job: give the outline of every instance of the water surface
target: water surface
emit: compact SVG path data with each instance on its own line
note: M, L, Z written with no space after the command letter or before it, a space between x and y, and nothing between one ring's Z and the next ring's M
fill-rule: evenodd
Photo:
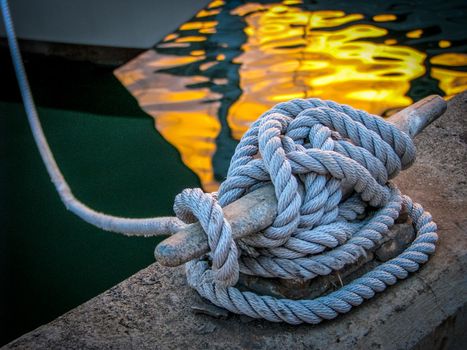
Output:
M462 1L394 1L374 2L352 1L221 1L215 0L150 50L117 70L115 74L137 99L141 107L154 118L156 127L165 139L177 148L185 164L197 175L206 191L215 190L226 174L226 170L236 142L258 116L277 103L295 98L317 97L337 101L378 115L387 116L430 94L440 94L448 99L467 88L467 65L466 44L464 30L466 8Z

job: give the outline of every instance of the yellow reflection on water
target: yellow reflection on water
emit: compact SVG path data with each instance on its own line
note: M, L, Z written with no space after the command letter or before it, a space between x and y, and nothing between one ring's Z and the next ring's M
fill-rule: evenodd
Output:
M205 50L193 50L195 51L191 51L190 54L192 56L201 56L205 55Z
M278 6L262 6L261 11L249 5L244 5L233 11L237 14L244 14L247 25L245 32L249 37L243 47L244 53L235 61L240 64L240 83L243 94L230 110L228 120L234 138L240 138L255 118L278 102L294 98L318 97L337 101L377 114L381 114L388 110L408 105L413 101L406 95L410 87L410 81L424 74L424 54L412 48L403 46L390 46L373 42L371 39L387 35L386 29L366 24L357 24L332 31L322 30L362 19L362 14L346 14L341 11L324 11L308 12L296 7Z
M440 81L439 86L446 94L446 98L450 98L457 94L467 90L467 72L464 72L452 69L452 67L467 66L467 54L459 53L447 53L435 56L430 59L430 62L433 66L431 70L431 76Z
M378 22L383 22L394 21L398 18L393 14L381 14L373 17L373 21Z
M453 66L457 66L459 67L467 65L467 54L461 53L444 53L446 54L441 54L433 57L430 59L430 63L436 65Z
M178 43L197 42L206 41L207 38L204 36L188 36L184 37L181 37L175 40Z
M283 3L283 4L290 5L298 4L302 4L304 2L301 0L284 0Z
M200 18L212 16L217 15L219 12L220 14L220 9L216 9L212 10L202 10L195 16L199 18Z
M227 119L233 138L239 139L251 123L262 113L277 103L295 98L316 97L333 100L380 115L388 114L413 102L407 95L412 81L426 73L426 66L430 67L430 76L439 81L439 87L449 98L467 88L467 73L455 68L467 65L467 55L447 52L431 58L428 65L425 54L412 47L403 46L382 27L362 23L363 14L338 11L307 11L296 6L301 0L285 0L282 4L266 5L255 3L244 4L232 10L231 14L243 17L246 23L244 30L246 40L242 47L242 54L233 59L233 64L239 64L241 96L229 108ZM214 178L212 159L216 151L216 141L221 129L218 114L223 96L207 87L210 82L222 87L232 84L231 77L210 76L210 69L214 70L226 62L226 54L216 51L211 56L209 50L229 47L227 42L216 42L217 48L208 43L209 35L216 32L219 24L213 16L219 13L224 2L216 0L198 13L195 19L180 26L178 33L168 34L156 48L184 49L186 54L161 54L150 50L117 70L115 74L137 99L143 109L154 118L157 131L180 152L182 160L199 178L204 189L212 192L218 185ZM374 22L396 21L397 17L391 14L379 14L372 18ZM182 70L189 65L197 65L187 73L170 74L164 70L173 68ZM415 29L405 35L411 39L423 36L423 29ZM437 43L440 48L448 48L452 42L443 39Z
M206 28L210 28L214 27L219 23L216 21L207 21L201 22L188 22L180 26L179 30L193 30Z
M172 34L168 34L163 40L164 41L169 41L177 38L179 35L175 33L170 33Z
M387 39L383 42L387 45L392 45L397 44L397 40L395 39Z
M446 98L450 98L457 94L462 92L467 89L467 73L453 70L438 68L432 68L431 76L440 81L439 87L446 92Z
M221 6L225 4L225 2L221 0L214 0L216 1L212 1L208 6L209 9L214 8L220 7Z
M451 42L447 40L442 40L438 42L439 47L442 48L447 48L451 46Z
M420 29L416 29L418 30L411 31L406 34L407 37L410 38L420 38L422 36L423 32L424 31Z
M204 83L210 79L202 76L177 76L161 72L164 69L177 67L200 60L204 58L198 51L195 56L160 55L151 49L115 71L116 76L131 92L145 111L155 119L155 126L162 136L180 152L182 160L200 179L203 187L208 191L214 191L218 185L214 178L212 159L216 149L215 140L219 133L221 127L217 117L220 95L213 92L207 88L190 88L190 85Z

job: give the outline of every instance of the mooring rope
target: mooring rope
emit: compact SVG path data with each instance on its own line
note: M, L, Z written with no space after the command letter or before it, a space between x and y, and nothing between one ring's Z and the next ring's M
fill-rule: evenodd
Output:
M429 213L398 190L389 180L414 162L415 148L409 136L381 118L336 102L313 99L298 99L279 104L264 114L253 124L240 141L231 162L227 178L221 185L218 195L204 193L199 189L187 189L176 197L174 209L178 217L188 223L199 221L208 237L210 252L208 256L187 263L186 271L189 284L211 302L232 312L276 322L284 321L291 324L310 323L315 324L348 311L416 270L424 263L435 250L437 228ZM317 276L328 275L352 263L382 241L404 208L413 222L417 236L410 246L397 257L378 266L373 270L328 295L309 300L290 300L258 295L235 288L240 273L268 278L309 280ZM273 182L278 203L278 214L273 224L262 232L244 238L237 243L233 240L231 227L224 217L222 208L255 189ZM343 197L343 183L353 186L353 195L348 198Z
M174 233L178 231L185 225L175 217L164 217L137 219L131 218L118 217L106 214L93 210L77 199L73 194L58 166L48 144L41 125L25 71L14 28L7 0L0 0L2 13L11 55L26 112L31 130L42 159L45 165L49 175L65 207L83 220L103 230L121 233L130 236L146 236L165 235Z
M28 83L17 42L7 0L0 1L13 62L32 133L48 172L65 206L85 221L102 229L132 235L150 236L175 233L187 223L199 221L207 235L211 252L206 256L186 264L188 284L213 303L236 313L278 322L315 324L346 312L417 270L435 250L437 239L436 226L431 217L421 206L405 196L389 181L402 169L409 167L415 159L415 149L410 137L383 119L335 102L316 99L303 100L299 99L277 105L254 122L241 140L232 158L227 178L222 184L218 193L205 193L200 189L186 189L175 198L174 210L181 220L172 217L141 219L122 218L100 213L88 207L75 198L56 163L42 129ZM292 300L261 296L235 288L240 273L268 278L294 279L307 280L341 270L345 265L352 263L381 242L403 209L407 211L416 231L417 237L404 252L330 294L310 300ZM273 183L278 203L278 213L272 225L264 231L234 242L231 227L224 217L222 208L250 192L269 183ZM344 196L343 187L353 187L353 194L349 197Z

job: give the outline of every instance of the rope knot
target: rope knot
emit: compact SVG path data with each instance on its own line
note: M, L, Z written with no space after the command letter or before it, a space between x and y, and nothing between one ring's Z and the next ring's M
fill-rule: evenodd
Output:
M226 286L232 286L237 283L239 274L238 255L237 247L232 237L232 230L230 225L223 216L222 209L213 194L205 193L200 189L186 189L176 196L174 203L174 210L178 218L187 223L192 223L198 220L208 237L208 242L211 250L210 255L215 280Z
M275 321L319 323L323 318L333 318L340 312L346 312L399 278L405 277L403 271L412 271L424 258L419 255L433 252L436 239L436 227L426 213L388 181L400 171L414 162L415 148L410 137L383 119L335 102L316 99L298 99L276 105L254 122L240 141L233 155L226 180L221 185L218 195L204 193L199 189L187 189L176 197L174 209L178 217L188 223L198 220L209 239L211 267L205 259L189 262L186 267L189 282L200 294L213 302L234 312ZM407 208L416 227L424 237L412 247L415 253L405 254L403 258L383 265L331 295L308 301L279 300L233 289L240 273L266 278L296 279L307 280L342 269L345 265L353 263L380 242L399 215L402 205ZM222 208L253 190L270 183L274 186L278 207L277 216L272 225L263 231L234 242L230 225L223 216ZM411 263L406 262L415 256L418 261Z

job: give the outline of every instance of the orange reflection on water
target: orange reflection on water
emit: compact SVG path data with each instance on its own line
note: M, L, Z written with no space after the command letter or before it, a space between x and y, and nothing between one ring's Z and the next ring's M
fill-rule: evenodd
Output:
M214 8L220 7L221 6L225 4L225 2L221 0L214 0L216 1L212 1L208 6L209 9Z
M409 105L412 101L406 94L410 87L410 81L424 74L424 54L412 48L403 46L390 46L370 41L374 38L387 35L386 29L366 24L357 24L341 29L330 31L321 29L334 27L361 19L362 14L346 14L341 11L326 11L308 12L296 7L247 4L234 10L234 14L245 14L247 41L243 47L244 53L235 61L240 63L240 83L243 94L231 108L228 119L234 137L239 139L254 119L276 103L294 98L318 97L338 101L379 115L391 109Z
M410 38L420 38L423 34L423 30L419 29L416 30L412 31L411 31L406 34L407 37Z
M442 40L438 42L439 47L442 48L447 48L451 46L451 42L447 40Z
M195 16L199 18L207 17L211 16L216 15L219 13L220 13L220 9L216 9L212 10L202 10Z
M180 26L179 30L197 30L205 28L211 28L215 27L218 23L217 21L207 21L201 22L188 22Z
M393 45L397 44L397 40L395 39L387 39L383 42L387 45Z
M185 37L181 37L175 40L177 43L181 43L196 42L206 41L207 38L204 36L187 36Z
M446 94L446 98L450 98L457 94L467 90L467 72L464 72L452 69L452 67L467 66L467 54L459 53L447 53L435 56L430 59L430 63L434 65L431 70L431 76L440 81L439 86Z
M247 3L232 10L231 14L243 17L246 23L244 30L246 38L240 55L233 59L233 64L239 64L241 96L228 108L227 121L233 138L239 139L254 120L276 103L296 98L316 97L333 100L380 115L389 114L414 102L407 96L413 80L426 74L426 66L430 67L429 75L439 81L439 87L449 98L467 88L467 73L455 68L467 65L467 55L459 53L445 53L432 57L427 65L425 54L414 48L400 45L384 28L359 22L365 17L359 13L350 14L339 11L307 11L292 5L302 3L298 0L286 0L282 4L270 5ZM157 45L157 49L183 49L175 54L161 54L151 50L141 55L115 72L117 76L137 99L143 109L155 119L156 128L166 140L177 148L183 161L199 178L204 189L212 192L218 185L214 178L212 159L216 151L216 140L222 128L218 118L222 95L211 90L207 82L228 88L234 81L231 76L219 76L211 72L224 69L222 65L231 60L222 50L229 47L229 42L215 41L215 45L209 41L210 34L216 33L219 23L211 17L219 13L224 2L216 0L189 22L181 25L178 32L166 36L163 42ZM381 14L373 17L374 22L396 21L397 17L391 14ZM424 35L422 28L407 32L406 37L415 39ZM438 46L445 49L452 44L446 40L439 40ZM173 75L163 70L175 67L177 73Z
M373 21L378 22L383 22L394 21L398 18L393 14L381 14L373 17Z
M221 127L217 117L220 95L213 92L207 88L190 88L190 85L207 82L208 78L201 76L177 76L161 72L159 70L180 66L200 60L204 58L197 51L196 56L184 56L162 55L150 50L115 71L115 75L130 91L138 101L143 110L154 118L156 128L166 140L177 148L181 155L182 161L199 177L203 187L210 192L219 187L213 176L212 158L216 150L215 141Z

